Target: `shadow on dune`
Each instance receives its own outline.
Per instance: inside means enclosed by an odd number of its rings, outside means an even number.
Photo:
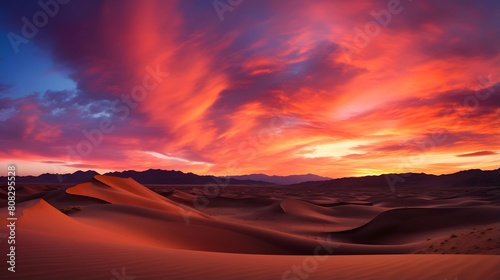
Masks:
[[[360,227],[345,231],[328,233],[334,240],[351,243],[362,244],[392,245],[410,243],[416,241],[422,240],[422,236],[430,236],[434,234],[446,232],[450,233],[453,229],[492,223],[499,221],[498,215],[498,211],[492,207],[479,207],[477,208],[415,208],[395,209],[386,211],[380,214],[371,221]]]

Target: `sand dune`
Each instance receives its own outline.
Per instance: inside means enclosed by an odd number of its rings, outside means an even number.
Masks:
[[[141,185],[131,178],[122,178],[100,175],[96,175],[94,181],[83,183],[67,189],[66,192],[70,194],[89,197],[99,199],[113,204],[130,205],[154,209],[161,209],[169,212],[182,213],[189,212],[189,215],[200,217],[209,217],[191,208],[186,208],[165,198]]]
[[[81,241],[84,240],[92,242],[97,241],[103,243],[117,243],[121,244],[125,242],[132,242],[136,241],[132,237],[115,233],[111,231],[106,231],[92,225],[81,223],[64,214],[43,200],[39,200],[30,207],[25,207],[22,212],[22,217],[18,218],[19,230],[23,236],[26,232],[34,235],[28,235],[30,239],[34,238],[37,239],[42,235]]]
[[[196,207],[195,201],[201,193],[190,187],[183,189],[163,189],[155,186],[155,192],[131,179],[97,175],[92,181],[69,187],[43,187],[37,194],[35,186],[27,186],[25,199],[18,204],[18,272],[15,278],[0,271],[2,279],[116,279],[124,272],[139,279],[404,279],[406,275],[419,279],[499,279],[500,257],[491,255],[441,255],[446,254],[500,254],[498,206],[499,195],[495,188],[462,192],[471,196],[455,196],[447,190],[407,191],[394,196],[374,189],[332,192],[328,189],[317,188],[300,198],[301,191],[276,187],[262,187],[253,195],[251,187],[229,187],[218,197],[211,197],[206,207]],[[304,267],[299,274],[293,271],[293,266]],[[6,257],[2,253],[0,261],[5,263]]]
[[[331,209],[306,202],[304,201],[292,199],[287,199],[280,202],[280,207],[284,213],[290,216],[298,216],[307,219],[321,220],[325,222],[336,223],[335,219],[331,212]]]
[[[20,254],[25,261],[19,265],[19,273],[13,278],[8,275],[4,279],[74,279],[128,279],[123,276],[129,276],[137,279],[301,279],[298,274],[293,273],[293,267],[300,267],[301,275],[310,279],[430,279],[498,279],[500,275],[498,268],[500,257],[496,256],[452,255],[394,255],[372,256],[330,256],[314,261],[314,256],[290,256],[235,254],[166,249],[157,249],[127,244],[119,245],[84,242],[75,243],[70,240],[42,237],[37,242],[27,241],[30,248]],[[46,259],[50,253],[50,262]],[[32,252],[44,252],[36,254]]]
[[[488,208],[452,208],[430,209],[421,208],[409,209],[395,209],[384,212],[365,225],[358,228],[342,232],[331,233],[332,238],[337,240],[346,241],[359,244],[403,244],[415,241],[422,240],[422,236],[432,236],[443,232],[448,233],[452,230],[457,228],[470,227],[473,225],[483,225],[493,223],[498,221],[498,210],[493,208]]]

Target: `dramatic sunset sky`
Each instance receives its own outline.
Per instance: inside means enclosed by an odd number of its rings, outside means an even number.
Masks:
[[[312,173],[332,177],[355,176],[393,172],[424,172],[438,174],[473,168],[494,169],[500,167],[500,16],[499,1],[394,1],[257,1],[253,0],[187,1],[62,1],[49,17],[35,1],[1,1],[0,22],[0,175],[5,175],[8,164],[16,164],[20,175],[72,172],[91,169],[102,172],[119,170],[172,169],[201,174],[229,175],[259,173],[282,175]]]

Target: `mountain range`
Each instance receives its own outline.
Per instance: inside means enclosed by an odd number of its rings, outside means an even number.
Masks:
[[[404,187],[459,187],[492,186],[496,186],[500,187],[500,169],[485,171],[478,169],[474,169],[461,171],[451,174],[436,175],[421,173],[386,174],[375,176],[353,177],[334,179],[326,181],[310,182],[304,182],[294,185],[305,187],[318,187],[345,188],[365,186],[368,187],[374,187],[387,186],[391,188]]]
[[[103,174],[117,177],[126,178],[130,177],[142,184],[152,184],[195,185],[201,185],[211,183],[216,183],[222,181],[219,177],[207,175],[197,175],[193,173],[185,173],[180,171],[170,170],[150,169],[145,171],[138,171],[130,170],[119,172],[111,172]],[[100,174],[90,169],[89,171],[77,171],[71,174],[53,174],[47,173],[37,176],[17,176],[15,181],[22,183],[57,184],[71,184],[84,182],[92,180],[94,176]],[[272,185],[273,183],[260,181],[230,179],[228,184],[235,185]],[[0,177],[0,182],[7,181],[7,177]]]
[[[112,172],[104,174],[124,178],[130,177],[142,184],[198,185],[221,182],[227,182],[231,185],[290,185],[306,187],[340,187],[344,188],[364,186],[368,187],[387,186],[395,188],[401,186],[407,187],[418,186],[449,186],[453,187],[468,186],[500,186],[500,168],[496,170],[485,171],[477,169],[466,170],[451,174],[439,175],[433,175],[422,173],[387,174],[383,175],[332,179],[312,174],[283,176],[271,176],[263,174],[256,174],[225,177],[219,177],[207,175],[200,175],[172,170],[151,169],[144,171],[135,171],[131,170],[120,172]],[[78,171],[71,174],[44,174],[37,176],[17,176],[16,181],[22,183],[59,184],[71,184],[89,181],[98,173],[94,171]],[[0,182],[7,182],[7,178],[0,176]]]
[[[251,174],[249,175],[229,176],[232,178],[239,180],[243,180],[262,181],[280,185],[286,185],[295,184],[312,181],[319,181],[332,180],[332,178],[319,176],[314,174],[297,175],[281,176],[277,176],[275,175],[271,176],[263,174]]]
[[[119,172],[111,172],[104,174],[124,178],[130,177],[143,184],[191,184],[196,185],[212,183],[216,183],[216,177],[220,181],[225,182],[230,177],[229,184],[236,185],[268,185],[277,184],[282,185],[295,184],[310,181],[330,180],[332,178],[318,176],[313,174],[282,176],[271,176],[263,174],[257,174],[223,177],[219,177],[207,175],[199,175],[192,173],[185,173],[180,171],[170,170],[151,169],[144,171],[137,171],[131,170]],[[70,174],[54,174],[46,173],[39,176],[20,176],[15,179],[19,182],[26,183],[37,183],[56,184],[77,183],[91,180],[95,175],[100,174],[95,171],[90,170],[88,171],[80,171]],[[5,181],[5,177],[0,177],[0,179]]]

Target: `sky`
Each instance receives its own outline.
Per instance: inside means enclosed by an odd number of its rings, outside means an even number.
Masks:
[[[162,169],[224,176],[257,173],[283,175],[312,173],[332,177],[339,177],[414,172],[444,174],[466,169],[496,169],[500,167],[500,3],[496,1],[433,1],[429,0],[349,1],[248,0],[168,1],[88,1],[70,0],[8,1],[1,0],[0,17],[0,175],[6,175],[8,165],[16,165],[19,175],[38,175],[44,173],[71,173],[77,170],[108,171]]]

